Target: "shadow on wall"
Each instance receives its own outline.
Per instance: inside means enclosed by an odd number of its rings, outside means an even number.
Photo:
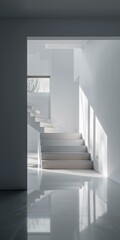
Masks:
[[[91,155],[91,159],[94,163],[94,169],[99,172],[105,176],[107,176],[107,136],[103,128],[92,107],[89,103],[87,98],[80,85],[79,87],[79,132],[82,133],[83,137],[84,138],[89,151]]]

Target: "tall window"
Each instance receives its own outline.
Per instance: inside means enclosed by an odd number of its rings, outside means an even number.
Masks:
[[[50,77],[46,76],[48,77],[36,76],[28,76],[27,79],[27,92],[29,93],[33,93],[31,92],[36,93],[49,93],[50,91]]]

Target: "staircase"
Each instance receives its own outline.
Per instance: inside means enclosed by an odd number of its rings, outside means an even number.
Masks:
[[[53,124],[50,119],[48,119],[43,115],[40,113],[40,111],[34,108],[29,106],[28,109],[27,115],[28,123],[31,126],[39,132],[42,133],[52,133],[50,132],[54,133],[59,132],[59,128],[57,128],[57,127],[54,122]]]
[[[42,163],[42,168],[51,169],[91,169],[93,168],[93,164],[91,160],[90,159],[90,155],[88,152],[81,134],[77,133],[60,133],[59,129],[56,124],[51,122],[51,120],[46,118],[45,116],[40,113],[40,111],[34,108],[29,106],[28,111],[28,124],[40,132],[41,151]]]

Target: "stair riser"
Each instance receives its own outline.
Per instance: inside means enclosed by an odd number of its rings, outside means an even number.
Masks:
[[[40,111],[38,110],[29,109],[29,112],[33,114],[40,114]]]
[[[85,146],[41,146],[41,151],[44,152],[86,152],[87,151],[87,147]]]
[[[83,146],[84,144],[84,140],[80,139],[82,140],[47,140],[41,139],[41,145],[44,146]]]
[[[45,127],[44,129],[44,133],[59,133],[59,129],[57,129],[53,127],[54,128],[50,127],[52,128],[48,127],[50,128]]]
[[[42,122],[40,122],[40,127],[51,128],[55,127],[54,124]]]
[[[90,155],[91,154],[82,152],[80,153],[75,153],[77,152],[73,153],[74,152],[70,153],[66,153],[60,152],[55,153],[51,152],[53,153],[49,152],[50,153],[45,152],[43,153],[42,151],[42,159],[45,160],[57,160],[55,161],[59,160],[63,161],[61,160],[74,160],[72,161],[77,160],[90,160]]]
[[[44,128],[40,127],[39,124],[40,123],[35,122],[33,118],[30,117],[29,112],[27,115],[27,123],[36,130],[40,133],[43,134],[44,132]]]
[[[35,122],[40,122],[51,123],[51,120],[43,118],[39,118],[35,117]]]
[[[83,137],[82,136],[81,134],[77,134],[71,133],[73,134],[65,133],[50,133],[52,134],[48,133],[44,133],[46,134],[41,134],[41,140],[79,140]]]
[[[91,161],[87,160],[82,160],[66,161],[68,160],[60,161],[61,160],[56,161],[50,160],[52,161],[46,160],[45,159],[42,163],[42,168],[53,169],[92,169],[93,167],[93,163]]]
[[[30,115],[31,117],[44,118],[46,119],[45,116],[39,113],[30,113]]]

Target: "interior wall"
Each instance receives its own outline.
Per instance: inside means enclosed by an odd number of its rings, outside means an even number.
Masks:
[[[17,24],[6,21],[0,21],[0,28],[1,32],[0,41],[0,78],[1,82],[0,93],[0,109],[1,113],[0,122],[0,150],[1,154],[0,161],[0,189],[26,189],[27,185],[27,128],[27,96],[26,92],[27,84],[26,78],[27,74],[26,68],[27,70],[27,47],[26,40],[22,28],[18,28]]]
[[[79,96],[78,83],[74,83],[73,79],[74,65],[74,54],[73,50],[64,50],[58,49],[60,50],[52,50],[51,53],[51,117],[56,123],[62,131],[71,132],[78,132],[78,125],[79,127],[78,120],[78,108]]]
[[[63,37],[85,37],[92,36],[90,37],[111,36],[120,36],[120,19],[114,19],[112,18],[108,19],[104,18],[100,19],[99,18],[91,19],[88,18],[84,19],[66,19],[61,19],[22,19],[24,20],[16,19],[1,19],[0,22],[0,70],[1,85],[0,92],[0,108],[1,114],[0,123],[0,143],[1,155],[0,162],[1,166],[0,171],[0,189],[27,189],[27,118],[27,86],[26,82],[27,74],[27,37]],[[119,179],[114,177],[115,171],[113,175],[111,172],[111,177],[119,181],[120,177],[117,175]],[[118,151],[116,154],[118,160]],[[119,139],[115,138],[115,142]]]
[[[119,125],[120,119],[120,110],[119,106],[120,98],[120,80],[119,82],[120,74],[120,69],[119,65],[120,59],[120,40],[96,40],[88,42],[88,43],[84,49],[78,50],[79,60],[79,80],[82,102],[82,111],[84,116],[86,116],[84,125],[80,126],[80,130],[84,133],[82,134],[85,135],[89,150],[91,151],[95,169],[103,174],[107,173],[108,176],[116,181],[120,182],[120,168],[119,147],[119,143],[120,129]],[[80,115],[80,121],[82,121],[81,118],[82,115]],[[87,129],[84,128],[87,126]]]
[[[27,75],[33,75],[44,76],[49,76],[50,74],[50,49],[45,49],[45,47],[43,43],[40,43],[40,41],[30,40],[28,40],[27,43]]]

